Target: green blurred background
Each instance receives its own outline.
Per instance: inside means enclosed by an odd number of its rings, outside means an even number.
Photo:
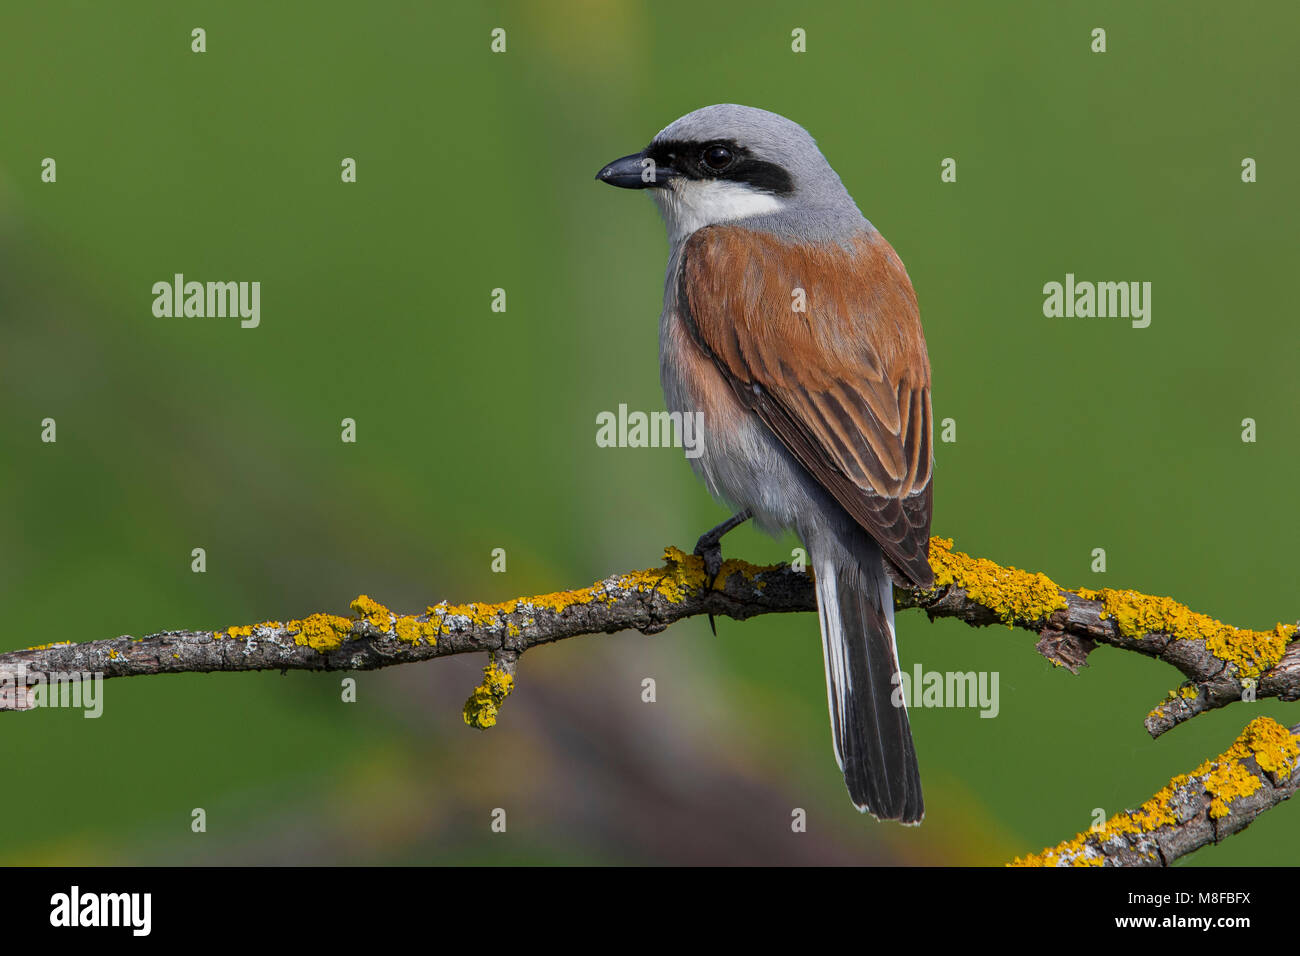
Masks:
[[[400,609],[546,592],[657,562],[664,544],[687,546],[723,516],[676,450],[596,448],[598,411],[662,408],[655,350],[667,241],[650,200],[593,182],[602,163],[638,148],[675,117],[710,102],[740,102],[784,113],[809,128],[865,212],[901,253],[918,291],[933,364],[935,419],[956,419],[958,442],[938,445],[934,528],[970,553],[1048,573],[1062,583],[1166,593],[1233,624],[1260,627],[1295,618],[1295,385],[1296,7],[1207,3],[776,5],[660,1],[559,4],[60,3],[9,5],[0,24],[0,591],[6,624],[0,648],[340,612],[362,591]],[[1045,663],[1025,631],[981,630],[900,615],[903,665],[1001,672],[1001,712],[913,710],[929,813],[919,830],[874,823],[852,811],[832,758],[815,615],[681,624],[658,636],[584,637],[528,653],[498,728],[479,734],[459,714],[484,660],[464,657],[360,675],[358,703],[340,704],[339,675],[191,675],[109,682],[101,720],[52,709],[1,719],[3,863],[995,863],[1071,836],[1222,750],[1257,713],[1295,723],[1300,711],[1272,700],[1209,714],[1153,742],[1141,719],[1179,678],[1169,666],[1102,648],[1078,678]],[[177,272],[198,280],[261,280],[262,327],[243,331],[234,319],[155,319],[150,285]],[[1043,317],[1041,286],[1069,272],[1082,279],[1152,281],[1153,323]],[[1300,808],[1283,807],[1188,864],[1292,863]],[[787,558],[795,540],[773,541],[745,527],[727,539],[727,553],[765,562]],[[790,833],[791,807],[808,810],[808,833]],[[340,183],[341,158],[357,158],[358,183]],[[39,442],[42,418],[58,420],[58,444]],[[489,53],[492,28],[507,29],[508,53]],[[508,810],[508,834],[489,831],[492,808]],[[1259,183],[1240,182],[1244,156],[1259,161]],[[356,445],[338,440],[343,417],[358,421]],[[942,158],[958,160],[958,182],[940,183]],[[1095,26],[1108,30],[1108,53],[1089,52]],[[1240,441],[1242,418],[1258,420],[1258,443]],[[193,547],[207,548],[208,572],[190,572]],[[194,26],[207,29],[207,53],[189,51]],[[207,810],[208,832],[190,833],[193,807]],[[39,181],[45,156],[57,159],[57,184]],[[1095,547],[1107,549],[1108,573],[1089,572]],[[658,703],[640,702],[645,676],[658,681]],[[508,312],[489,311],[494,287],[507,289]],[[790,52],[792,28],[807,30],[807,53]],[[489,570],[496,547],[507,549],[508,573]]]

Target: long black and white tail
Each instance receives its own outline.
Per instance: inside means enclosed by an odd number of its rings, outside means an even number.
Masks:
[[[891,580],[885,570],[878,544],[856,530],[845,536],[823,533],[808,542],[815,574],[834,750],[854,805],[878,819],[918,824],[924,815],[919,769],[905,705],[895,706],[898,668]]]

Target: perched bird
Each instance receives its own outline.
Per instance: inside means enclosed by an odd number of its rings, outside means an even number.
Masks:
[[[669,124],[641,151],[610,162],[596,175],[599,181],[625,188],[650,190],[666,222],[670,245],[660,336],[661,381],[670,411],[704,413],[704,451],[691,462],[714,496],[736,510],[735,516],[701,537],[697,549],[712,577],[719,573],[721,535],[751,518],[773,535],[792,528],[805,544],[815,576],[834,750],[854,805],[878,818],[917,824],[924,816],[919,770],[899,677],[892,586],[931,587],[934,579],[927,558],[932,499],[932,438],[929,364],[915,294],[900,257],[861,212],[807,130],[778,114],[728,103],[699,109]]]

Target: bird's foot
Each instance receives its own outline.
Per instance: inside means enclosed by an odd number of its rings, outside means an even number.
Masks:
[[[721,539],[728,532],[751,518],[752,514],[748,509],[733,516],[704,534],[699,539],[693,553],[703,559],[706,576],[706,590],[712,590],[722,567]],[[709,614],[710,628],[716,637],[716,627],[713,614]]]
[[[707,579],[707,588],[711,590],[721,569],[722,559],[720,536],[716,535],[711,531],[700,537],[693,554],[702,558]]]

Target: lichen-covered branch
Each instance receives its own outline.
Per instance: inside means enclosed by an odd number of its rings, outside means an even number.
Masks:
[[[786,565],[759,566],[728,559],[710,587],[700,558],[669,547],[663,567],[614,575],[585,588],[490,604],[436,605],[414,614],[397,614],[364,594],[351,603],[351,617],[318,612],[299,619],[75,643],[56,643],[0,654],[0,710],[30,709],[44,675],[94,675],[109,678],[169,673],[266,670],[368,670],[462,653],[487,652],[484,679],[465,704],[464,719],[471,727],[491,728],[516,679],[520,656],[532,647],[579,635],[635,630],[651,635],[686,617],[707,614],[742,620],[759,614],[816,610],[811,575]],[[929,548],[936,586],[926,591],[895,590],[897,607],[923,609],[931,618],[952,617],[974,626],[1000,624],[1037,633],[1037,651],[1075,673],[1099,643],[1167,661],[1184,675],[1186,682],[1146,716],[1146,728],[1154,737],[1197,714],[1246,698],[1300,699],[1300,644],[1295,626],[1279,624],[1263,632],[1237,628],[1192,611],[1169,598],[1116,589],[1063,589],[1046,577],[955,552],[950,540],[933,538]],[[1121,812],[1104,826],[1018,862],[1025,865],[1161,865],[1246,827],[1260,812],[1289,798],[1297,786],[1300,725],[1290,731],[1261,717],[1219,758],[1176,780],[1136,811]]]
[[[1163,866],[1207,844],[1215,843],[1244,829],[1261,813],[1292,797],[1300,785],[1300,723],[1289,730],[1266,716],[1252,721],[1228,750],[1185,775],[1177,776],[1138,809],[1122,811],[1100,826],[1053,847],[1013,861],[1014,866]]]
[[[367,670],[462,653],[487,652],[493,655],[483,683],[466,706],[466,722],[489,727],[513,683],[519,656],[531,647],[579,635],[635,629],[651,635],[684,618],[704,614],[742,619],[766,613],[816,610],[810,575],[783,564],[763,567],[729,559],[710,589],[701,559],[669,547],[663,567],[613,575],[587,588],[489,604],[438,604],[415,614],[398,614],[364,595],[352,602],[350,618],[320,612],[298,619],[207,630],[167,631],[141,638],[124,637],[80,643],[56,643],[0,654],[0,709],[19,710],[30,706],[24,689],[10,674],[93,673],[109,678],[168,673],[261,670]],[[1158,658],[1178,668],[1187,681],[1146,717],[1146,728],[1154,737],[1196,714],[1249,696],[1300,700],[1300,646],[1294,626],[1279,624],[1265,632],[1239,629],[1194,612],[1168,598],[1146,596],[1130,590],[1064,590],[1046,577],[955,552],[950,539],[931,540],[930,560],[936,574],[935,588],[922,592],[895,591],[899,608],[920,608],[932,617],[954,617],[975,626],[999,623],[1038,633],[1037,649],[1055,663],[1075,672],[1098,643]]]
[[[977,625],[998,622],[1039,632],[1038,650],[1052,662],[1076,672],[1099,643],[1160,659],[1178,669],[1187,680],[1147,715],[1144,726],[1154,738],[1198,714],[1240,700],[1273,697],[1286,701],[1300,700],[1300,642],[1296,625],[1279,623],[1269,629],[1258,631],[1235,627],[1193,611],[1169,597],[1150,596],[1129,589],[1063,589],[1044,575],[1007,568],[954,551],[950,539],[931,539],[930,560],[936,572],[936,590],[922,593],[896,592],[899,607],[922,607],[932,617],[953,616]]]
[[[807,577],[785,566],[757,567],[741,561],[726,561],[714,589],[707,589],[701,559],[669,547],[662,568],[613,575],[586,588],[512,600],[503,603],[439,604],[414,614],[398,614],[364,594],[351,603],[351,617],[318,612],[302,618],[205,630],[166,631],[136,639],[129,636],[79,643],[53,643],[0,654],[0,710],[30,709],[32,700],[13,679],[15,673],[33,685],[41,674],[98,674],[105,679],[171,673],[268,670],[362,671],[465,653],[490,653],[484,681],[466,706],[466,722],[482,728],[494,724],[496,710],[512,686],[519,656],[529,648],[575,636],[635,629],[651,635],[686,617],[708,613],[742,619],[761,613],[815,610],[815,600]]]

